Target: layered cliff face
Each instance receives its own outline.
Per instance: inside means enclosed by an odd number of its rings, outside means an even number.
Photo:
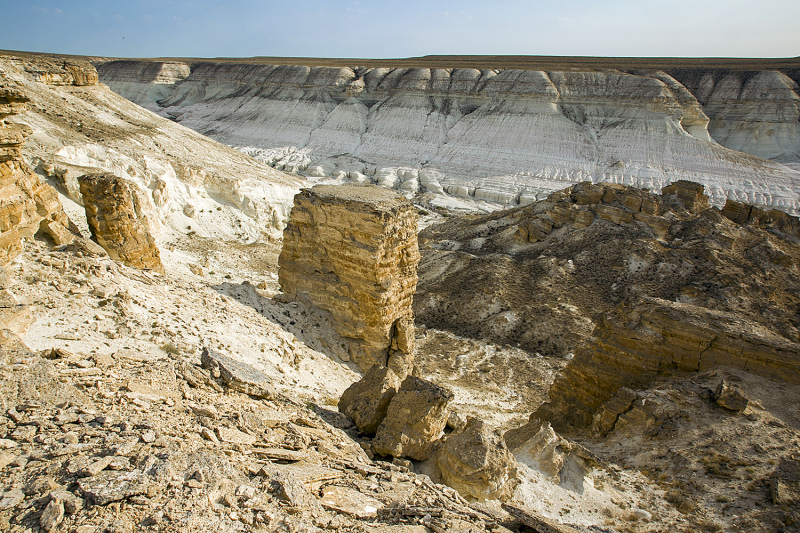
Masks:
[[[800,100],[797,81],[778,71],[769,71],[734,73],[723,73],[707,72],[703,73],[679,71],[676,75],[696,97],[709,117],[708,131],[717,142],[729,148],[786,164],[795,168],[800,168]]]
[[[325,311],[336,332],[347,341],[347,355],[365,371],[375,364],[389,366],[403,376],[410,370],[414,352],[414,320],[411,305],[417,282],[416,266],[419,260],[416,210],[406,199],[390,191],[374,186],[318,186],[297,194],[289,223],[284,231],[284,242],[279,261],[279,282],[286,296]]]
[[[74,226],[64,212],[54,189],[39,179],[25,162],[22,156],[22,145],[32,133],[31,128],[23,124],[6,123],[6,117],[17,115],[26,111],[29,98],[20,87],[0,74],[0,265],[6,264],[22,251],[22,239],[31,237],[40,232],[48,236],[57,244],[66,244],[74,239]]]
[[[535,416],[552,422],[555,429],[564,430],[589,427],[602,404],[611,399],[622,387],[647,388],[658,376],[728,367],[734,367],[774,379],[800,383],[800,344],[776,334],[766,326],[732,313],[658,299],[646,299],[636,305],[621,306],[600,319],[591,339],[576,351],[575,358],[555,381],[549,392],[550,400],[538,409]]]
[[[233,63],[154,63],[113,61],[98,66],[101,79],[117,92],[148,108],[280,168],[318,178],[371,182],[407,193],[430,192],[432,206],[480,208],[486,204],[525,204],[572,183],[587,180],[618,183],[657,190],[678,178],[703,182],[715,206],[724,204],[726,198],[777,207],[794,213],[799,207],[800,173],[760,156],[789,164],[800,162],[796,82],[778,71],[761,72],[754,76],[736,72],[720,77],[717,70],[676,72],[674,76],[662,71],[556,71],[472,69],[319,67]]]

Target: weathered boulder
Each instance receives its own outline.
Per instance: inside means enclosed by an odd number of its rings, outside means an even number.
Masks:
[[[436,453],[436,462],[441,472],[442,477],[446,484],[460,492],[463,496],[475,498],[479,500],[490,499],[501,499],[513,493],[513,483],[509,482],[514,478],[516,461],[506,446],[502,438],[490,430],[483,421],[477,418],[470,418],[464,428],[449,435]]]
[[[91,174],[78,177],[88,223],[94,240],[106,250],[111,258],[131,267],[164,271],[160,258],[160,253],[145,223],[140,217],[136,207],[137,197],[133,189],[135,185],[119,177],[108,174]]]
[[[713,396],[715,403],[720,406],[732,411],[740,412],[745,410],[749,403],[749,399],[744,391],[738,386],[722,380],[717,387]]]
[[[414,376],[408,376],[403,380],[400,389],[390,402],[386,416],[378,429],[372,446],[375,453],[397,457],[409,457],[416,460],[426,460],[431,454],[435,443],[443,432],[449,415],[448,405],[454,396],[452,392],[445,388]]]
[[[685,180],[678,180],[667,186],[662,188],[662,195],[668,199],[676,202],[683,206],[691,213],[699,213],[710,208],[709,198],[705,193],[704,186],[698,183]]]
[[[328,312],[335,331],[349,342],[349,357],[364,370],[376,364],[391,367],[402,376],[409,372],[414,352],[414,322],[411,304],[417,281],[416,268],[420,258],[417,241],[417,212],[409,201],[395,193],[379,187],[350,185],[335,186],[319,185],[297,194],[289,223],[284,231],[284,244],[279,260],[279,283],[287,296]]]
[[[566,441],[556,433],[548,422],[543,422],[532,417],[528,423],[520,428],[514,429],[506,433],[505,440],[508,446],[520,460],[531,466],[536,468],[551,478],[557,479],[564,466],[567,455]]]
[[[365,374],[363,378],[346,389],[340,399],[338,405],[340,412],[351,418],[360,431],[365,434],[374,434],[386,416],[391,401],[400,387],[402,379],[389,368],[375,365]]]

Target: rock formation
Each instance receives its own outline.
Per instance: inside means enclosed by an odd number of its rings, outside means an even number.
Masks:
[[[610,399],[621,387],[640,388],[648,386],[659,375],[706,370],[724,366],[740,368],[758,374],[800,384],[800,344],[777,335],[760,324],[743,318],[737,314],[713,310],[689,304],[646,298],[637,305],[623,305],[602,317],[589,342],[577,350],[574,359],[552,385],[549,393],[550,401],[539,408],[535,417],[551,421],[557,430],[567,430],[576,427],[588,427],[603,403]]]
[[[10,124],[5,121],[6,117],[23,113],[27,108],[28,96],[16,85],[0,75],[0,265],[7,263],[21,251],[21,239],[32,237],[39,232],[46,235],[59,245],[71,242],[75,236],[76,229],[64,212],[55,190],[50,186],[42,182],[32,171],[22,158],[21,149],[25,139],[32,134],[31,128],[23,124]]]
[[[800,285],[795,274],[800,258],[796,216],[732,201],[721,211],[710,206],[701,186],[680,180],[665,188],[662,195],[614,184],[577,184],[534,205],[425,228],[420,235],[423,251],[415,308],[419,323],[465,336],[518,346],[532,353],[570,360],[549,390],[549,401],[536,412],[537,417],[551,422],[558,432],[595,425],[597,434],[606,433],[616,415],[631,406],[635,396],[622,407],[609,404],[619,390],[648,387],[656,377],[726,366],[745,368],[760,375],[797,383],[800,375],[800,331],[794,317]]]
[[[407,457],[417,460],[426,460],[433,451],[435,442],[439,439],[446,425],[449,413],[448,405],[454,396],[449,390],[417,377],[408,376],[403,381],[397,393],[393,397],[388,407],[386,416],[381,423],[372,444],[373,451],[381,455],[390,455],[398,458]]]
[[[661,66],[614,67],[534,65],[516,68],[471,68],[460,61],[457,68],[404,68],[375,64],[370,67],[274,65],[230,61],[194,63],[113,61],[98,66],[102,82],[135,102],[231,146],[238,147],[280,169],[353,181],[369,181],[407,193],[433,192],[432,205],[474,207],[482,202],[510,205],[529,203],[571,183],[587,180],[620,183],[657,191],[677,178],[703,182],[713,204],[721,206],[729,198],[797,212],[800,173],[783,165],[800,165],[797,69],[781,72],[766,64],[763,71],[745,72],[709,66],[663,71]]]
[[[442,445],[436,452],[436,463],[446,484],[458,490],[460,494],[480,500],[489,499],[503,499],[512,495],[515,487],[513,480],[515,473],[515,460],[501,437],[491,431],[483,421],[477,418],[470,418],[464,428],[447,436]]]
[[[284,241],[279,260],[279,283],[288,298],[297,299],[329,313],[329,319],[337,333],[348,342],[349,357],[365,371],[375,365],[390,366],[402,377],[410,370],[414,352],[414,320],[411,305],[417,281],[416,269],[419,258],[416,232],[417,214],[411,203],[393,192],[374,186],[318,186],[297,194],[289,223],[284,231]]]
[[[111,258],[131,267],[164,271],[160,259],[160,253],[141,215],[141,208],[137,208],[138,200],[136,186],[119,177],[109,174],[92,174],[82,176],[78,179],[88,222],[94,240],[106,250]]]

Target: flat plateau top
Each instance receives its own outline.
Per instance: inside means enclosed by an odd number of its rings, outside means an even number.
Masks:
[[[383,204],[393,204],[398,206],[409,203],[404,197],[393,191],[385,188],[374,185],[366,185],[345,184],[341,185],[317,185],[310,189],[311,193],[320,198],[328,200],[337,200],[357,202],[374,205]]]
[[[557,71],[564,70],[575,70],[580,71],[614,69],[626,70],[645,69],[718,69],[738,71],[773,70],[791,70],[800,68],[800,57],[790,58],[724,58],[670,57],[616,57],[493,55],[432,55],[408,58],[324,58],[302,57],[245,57],[189,58],[171,57],[149,58],[121,58],[90,56],[76,56],[17,51],[0,50],[0,54],[20,56],[46,56],[89,60],[95,64],[118,60],[152,61],[156,62],[177,61],[192,64],[209,62],[214,63],[276,65],[302,65],[312,67],[350,67],[439,68],[507,69]]]

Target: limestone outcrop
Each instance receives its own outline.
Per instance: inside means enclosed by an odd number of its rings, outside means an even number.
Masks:
[[[399,458],[406,457],[416,460],[424,460],[431,456],[434,449],[434,444],[440,437],[446,425],[449,413],[448,405],[455,395],[448,389],[414,376],[408,376],[403,381],[398,392],[393,397],[387,410],[386,416],[381,423],[372,444],[373,451],[381,455],[388,455]]]
[[[424,229],[419,236],[423,252],[415,309],[420,324],[474,338],[491,339],[539,354],[569,361],[550,387],[549,400],[535,415],[561,432],[593,426],[596,434],[604,434],[637,397],[616,398],[627,405],[608,404],[620,390],[648,387],[656,377],[726,366],[742,368],[762,376],[793,382],[800,380],[800,332],[795,317],[800,286],[796,273],[800,260],[796,218],[781,212],[730,201],[722,211],[710,205],[700,185],[679,180],[657,195],[639,189],[613,184],[579,183],[533,205],[466,220],[454,220]]]
[[[287,298],[296,299],[325,312],[336,332],[349,344],[347,357],[366,370],[375,365],[388,366],[404,377],[412,366],[414,350],[414,319],[411,304],[417,281],[416,269],[419,259],[417,239],[417,213],[410,202],[393,192],[374,186],[336,186],[318,185],[297,195],[288,225],[284,231],[284,241],[279,260],[279,283]]]
[[[74,58],[59,58],[44,56],[37,56],[34,58],[28,57],[25,66],[25,70],[35,81],[55,86],[69,85],[74,86],[89,86],[97,84],[99,80],[98,73],[94,66],[87,61]]]
[[[736,314],[660,299],[646,298],[636,305],[623,305],[601,318],[591,340],[577,350],[574,359],[554,382],[549,393],[550,400],[539,408],[535,414],[537,418],[550,421],[558,431],[589,427],[600,407],[623,387],[643,388],[651,384],[656,377],[678,372],[692,372],[727,366],[744,369],[757,374],[800,384],[800,345],[776,334],[762,325]]]
[[[488,428],[484,421],[477,418],[470,418],[464,428],[447,436],[442,445],[436,452],[436,463],[446,484],[458,490],[460,494],[480,500],[489,499],[502,499],[512,495],[514,490],[515,460],[507,448],[502,438]]]
[[[28,97],[19,87],[0,76],[0,265],[8,263],[21,251],[22,239],[31,237],[40,232],[50,237],[56,245],[71,243],[77,230],[64,212],[55,190],[34,174],[22,157],[21,151],[23,143],[32,133],[31,127],[23,124],[6,123],[6,117],[23,113],[27,108]]]
[[[119,177],[109,174],[91,174],[79,177],[80,189],[83,198],[88,223],[94,240],[106,250],[111,258],[131,267],[163,271],[158,248],[141,215],[141,209],[137,209],[138,197],[134,185]]]

